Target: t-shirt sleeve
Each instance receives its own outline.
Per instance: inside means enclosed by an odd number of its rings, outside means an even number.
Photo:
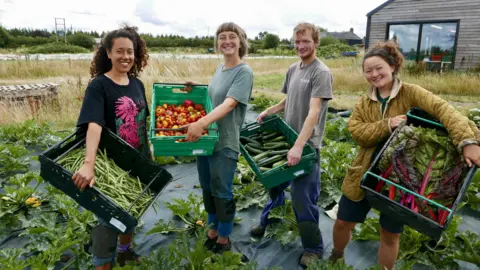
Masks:
[[[287,94],[289,81],[290,75],[290,67],[287,71],[283,84],[281,90],[282,93]]]
[[[230,97],[243,104],[248,106],[248,104],[253,86],[253,72],[249,69],[241,69],[236,75],[230,88],[227,93],[226,97]]]
[[[106,126],[105,119],[105,94],[104,89],[101,84],[93,80],[87,88],[77,123],[77,127],[81,128],[86,126],[92,122],[96,123],[102,126]]]
[[[317,71],[319,70],[315,71],[312,80],[312,87],[311,98],[321,98],[327,100],[329,100],[333,98],[333,92],[332,88],[333,78],[330,72],[328,71]]]

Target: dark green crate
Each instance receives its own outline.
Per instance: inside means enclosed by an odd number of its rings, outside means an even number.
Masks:
[[[193,86],[190,93],[179,91],[186,85],[181,84],[153,83],[153,88],[150,118],[150,124],[149,139],[153,147],[153,152],[154,156],[204,156],[212,154],[214,147],[218,140],[219,136],[216,123],[211,124],[209,127],[208,135],[201,136],[199,140],[195,142],[176,142],[176,140],[185,138],[185,136],[156,136],[155,127],[156,119],[155,110],[157,106],[165,103],[170,104],[183,104],[184,100],[190,99],[196,104],[202,104],[207,114],[213,110],[212,102],[208,94],[208,86],[204,85]]]
[[[67,170],[58,164],[58,161],[72,151],[85,145],[86,139],[86,132],[75,132],[59,143],[48,149],[39,155],[39,159],[41,167],[40,172],[41,177],[55,187],[63,192],[77,202],[82,207],[92,212],[99,217],[114,226],[118,233],[124,233],[137,226],[139,221],[128,212],[129,209],[123,209],[110,199],[94,186],[81,191],[75,186],[72,179],[73,173]],[[119,167],[128,172],[132,177],[138,177],[141,182],[146,185],[144,192],[148,189],[151,191],[154,197],[151,204],[147,206],[143,212],[142,219],[147,210],[155,201],[163,189],[173,178],[169,172],[156,163],[146,157],[108,129],[103,128],[98,150],[101,151],[105,150],[108,157],[112,159]]]
[[[301,160],[297,165],[289,167],[287,164],[277,167],[265,172],[261,172],[260,169],[254,161],[252,157],[240,142],[240,150],[242,154],[260,182],[267,188],[271,188],[292,180],[297,177],[308,174],[311,170],[314,163],[318,161],[318,157],[314,148],[307,143],[304,147]],[[283,119],[277,115],[266,118],[262,123],[263,124],[253,123],[249,124],[242,128],[240,135],[247,137],[266,130],[275,130],[281,133],[289,144],[293,145],[297,139],[298,135],[291,127],[287,125]]]
[[[378,165],[385,150],[388,146],[390,142],[397,134],[397,129],[390,137],[379,153],[375,158],[370,167],[361,180],[361,186],[365,191],[366,196],[371,206],[376,209],[388,215],[399,222],[407,225],[421,233],[430,237],[435,240],[439,240],[442,234],[447,228],[457,210],[458,204],[462,201],[466,191],[472,180],[477,169],[474,165],[472,168],[466,168],[462,175],[464,176],[462,186],[451,209],[442,206],[433,201],[426,198],[399,185],[381,177],[379,172]],[[448,211],[449,213],[447,220],[443,226],[427,217],[413,211],[409,208],[395,201],[391,200],[383,194],[375,191],[375,189],[379,181],[383,181],[388,184],[393,185],[397,188],[409,193],[422,200]],[[407,114],[407,124],[417,126],[439,130],[446,131],[443,125],[436,119],[435,119],[422,110],[413,107]]]

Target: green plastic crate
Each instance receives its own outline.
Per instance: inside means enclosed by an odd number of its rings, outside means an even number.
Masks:
[[[149,139],[153,147],[153,152],[154,156],[200,156],[211,155],[215,145],[219,138],[216,123],[211,124],[207,135],[202,136],[197,142],[176,142],[176,140],[185,138],[185,136],[156,136],[155,127],[155,110],[157,106],[165,103],[170,104],[182,104],[187,99],[191,100],[196,104],[202,104],[207,114],[213,110],[212,102],[208,94],[208,85],[197,85],[192,87],[192,91],[188,93],[179,90],[184,88],[184,84],[153,83],[153,88],[150,117],[151,119],[150,124]]]
[[[287,164],[277,167],[265,172],[261,172],[257,164],[253,161],[253,157],[248,152],[240,142],[240,149],[241,153],[245,158],[247,162],[261,183],[267,188],[271,188],[292,180],[297,177],[307,174],[311,171],[313,164],[318,161],[317,153],[313,147],[307,143],[304,147],[301,160],[297,165],[289,167]],[[282,118],[277,115],[275,115],[265,119],[261,124],[253,123],[246,125],[241,131],[240,136],[248,137],[259,132],[267,130],[275,130],[281,133],[285,136],[286,140],[289,144],[293,145],[297,139],[298,135]]]

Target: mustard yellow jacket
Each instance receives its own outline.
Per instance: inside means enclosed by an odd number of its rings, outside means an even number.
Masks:
[[[404,83],[396,77],[384,114],[381,113],[381,103],[377,100],[376,91],[375,87],[370,87],[366,95],[362,96],[355,106],[348,123],[348,128],[351,133],[354,140],[360,148],[352,164],[348,169],[342,185],[342,191],[345,196],[351,200],[356,201],[361,201],[364,197],[364,192],[360,186],[361,180],[371,164],[372,156],[378,144],[386,140],[391,135],[392,131],[389,124],[390,118],[400,115],[404,115],[413,107],[418,107],[439,120],[446,128],[455,145],[461,153],[464,146],[474,143],[480,144],[480,132],[475,124],[456,110],[446,101],[417,85]]]

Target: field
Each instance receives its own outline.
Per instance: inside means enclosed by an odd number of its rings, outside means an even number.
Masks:
[[[52,82],[60,84],[61,91],[59,99],[61,107],[60,112],[50,106],[43,106],[38,120],[50,120],[62,126],[70,126],[74,124],[81,105],[81,99],[90,78],[88,73],[90,62],[85,60],[71,61],[59,61],[55,60],[43,61],[19,61],[3,62],[0,68],[0,85],[7,84],[40,83]],[[480,97],[478,87],[480,83],[480,75],[472,73],[455,73],[436,74],[426,73],[417,75],[407,69],[400,76],[406,82],[416,83],[448,100],[461,111],[465,113],[480,102]],[[148,99],[152,93],[148,90],[154,82],[183,82],[187,80],[196,80],[207,84],[216,67],[222,59],[151,59],[148,66],[140,76],[146,87]],[[329,105],[338,109],[348,109],[352,108],[359,96],[364,93],[368,86],[361,72],[361,59],[342,58],[344,59],[323,60],[331,68],[334,78],[334,92],[335,98]],[[283,95],[279,90],[282,85],[285,73],[289,65],[298,60],[294,58],[284,59],[247,59],[254,72],[254,97],[265,95],[274,99],[281,99]],[[30,109],[24,106],[10,106],[0,103],[0,123],[20,122],[31,117]]]
[[[74,201],[43,181],[39,175],[35,155],[62,139],[75,125],[89,78],[89,60],[64,60],[32,61],[18,60],[0,62],[0,85],[35,83],[56,83],[60,85],[59,104],[42,104],[38,115],[33,119],[29,104],[13,104],[0,101],[0,269],[22,269],[29,265],[34,269],[51,269],[55,266],[83,268],[90,265],[90,258],[82,247],[88,240],[88,232],[95,221],[91,212],[81,211]],[[205,233],[205,213],[198,188],[191,188],[192,183],[199,185],[192,157],[158,157],[156,162],[170,166],[169,171],[180,173],[187,182],[175,181],[162,198],[161,214],[149,208],[150,215],[134,243],[147,255],[143,269],[234,269],[257,269],[254,262],[242,263],[238,254],[215,256],[207,252],[197,239]],[[402,235],[397,268],[411,270],[414,264],[422,264],[434,269],[463,269],[480,265],[478,226],[480,172],[468,191],[464,201],[461,215],[456,215],[437,246],[429,238],[408,227]],[[340,185],[357,149],[346,126],[346,120],[330,114],[321,153],[322,191],[318,205],[325,210],[330,209],[341,194]],[[480,75],[473,73],[448,72],[443,74],[420,72],[409,66],[400,75],[404,81],[419,84],[444,98],[466,115],[473,108],[480,105]],[[156,82],[183,82],[190,79],[207,84],[221,59],[179,59],[151,59],[141,76],[147,90],[147,100],[151,100],[151,85]],[[298,60],[294,58],[274,59],[247,59],[254,72],[254,109],[258,112],[283,97],[280,91],[287,67]],[[360,58],[323,59],[334,75],[334,99],[329,106],[338,109],[351,109],[360,95],[364,93],[368,86],[362,75]],[[234,184],[234,193],[240,217],[249,217],[244,211],[261,211],[268,194],[255,177],[242,156]],[[287,250],[289,245],[299,242],[299,234],[289,200],[285,206],[271,214],[283,221],[268,231],[266,237],[278,243]],[[353,231],[353,246],[363,242],[371,249],[378,246],[380,225],[377,217],[372,217]],[[345,263],[356,267],[375,269],[376,253],[367,256],[363,255],[347,255]],[[311,269],[352,269],[341,263],[335,267],[320,259]],[[321,219],[328,220],[324,239],[328,239],[331,248],[331,221],[323,212]],[[24,246],[10,246],[7,242],[18,236],[22,237]],[[235,220],[242,227],[252,220]],[[167,235],[170,242],[168,249],[163,241]],[[241,240],[247,243],[251,239],[246,236]],[[138,269],[131,266],[125,269]]]

